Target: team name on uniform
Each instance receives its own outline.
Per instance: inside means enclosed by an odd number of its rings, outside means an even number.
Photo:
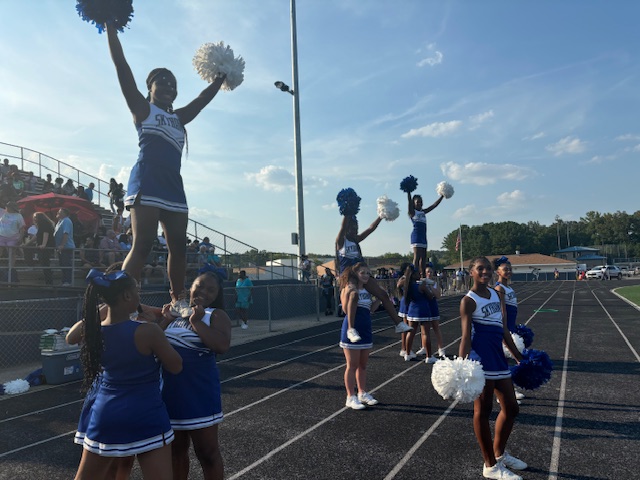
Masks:
[[[500,311],[501,310],[501,306],[499,302],[495,302],[493,303],[489,303],[482,307],[481,310],[484,316],[484,318],[488,317],[493,314]]]

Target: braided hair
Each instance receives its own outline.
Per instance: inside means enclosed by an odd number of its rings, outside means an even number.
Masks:
[[[85,291],[83,306],[83,319],[82,334],[84,341],[81,348],[81,359],[84,370],[84,380],[82,389],[86,392],[90,389],[95,379],[101,373],[101,355],[104,348],[101,330],[101,321],[99,309],[101,303],[105,303],[109,306],[116,305],[122,292],[136,287],[136,280],[124,272],[115,272],[101,275],[102,281],[87,276],[88,285]],[[94,269],[88,274],[91,275]]]

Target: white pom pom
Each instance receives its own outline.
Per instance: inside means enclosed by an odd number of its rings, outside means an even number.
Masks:
[[[23,393],[29,390],[30,387],[28,381],[21,379],[17,379],[12,381],[6,382],[4,385],[4,390],[5,394],[16,394]]]
[[[519,352],[522,353],[525,347],[523,338],[518,334],[512,332],[511,335],[514,343]],[[503,351],[506,358],[510,358],[513,359],[514,357],[504,343],[503,344]]]
[[[436,362],[433,367],[431,378],[434,389],[445,399],[457,399],[462,403],[466,403],[474,401],[483,391],[485,383],[484,373],[480,362],[468,359],[462,359],[457,357],[452,360],[446,357]]]
[[[398,218],[400,212],[397,203],[390,199],[385,195],[383,195],[377,199],[377,208],[378,216],[387,220],[388,221],[393,221]]]
[[[454,194],[454,190],[453,186],[448,183],[444,181],[440,182],[437,186],[436,191],[438,195],[443,196],[447,199],[451,198]]]
[[[210,83],[213,82],[218,74],[225,74],[226,78],[222,85],[221,89],[230,91],[234,89],[242,83],[244,79],[244,73],[245,62],[241,56],[235,57],[233,51],[229,46],[225,46],[223,41],[216,43],[204,43],[196,52],[192,62],[196,70],[202,79]]]

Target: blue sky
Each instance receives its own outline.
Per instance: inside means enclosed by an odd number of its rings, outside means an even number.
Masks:
[[[398,187],[406,175],[416,176],[426,206],[436,199],[435,186],[444,179],[454,186],[456,194],[428,215],[430,247],[440,249],[443,237],[462,224],[472,225],[503,221],[553,223],[556,216],[575,221],[590,211],[637,211],[640,146],[639,3],[580,0],[553,1],[297,0],[297,14],[303,177],[307,252],[331,253],[341,219],[334,199],[341,188],[352,187],[362,196],[360,223],[367,226],[376,216],[376,198],[386,193],[406,211],[406,196]],[[194,53],[202,43],[224,41],[246,60],[245,82],[232,92],[222,91],[189,127],[189,156],[183,155],[182,172],[193,219],[261,249],[294,253],[289,234],[296,230],[292,98],[272,85],[278,79],[291,85],[289,0],[136,0],[134,21],[120,38],[140,89],[151,68],[168,66],[178,78],[177,106],[183,106],[207,86],[190,65]],[[106,37],[76,15],[73,0],[0,0],[3,23],[0,35],[0,103],[3,107],[0,141],[42,152],[106,179],[113,176],[125,183],[137,155],[137,138],[108,53]],[[404,213],[394,222],[385,222],[362,244],[365,255],[410,251],[410,222]]]

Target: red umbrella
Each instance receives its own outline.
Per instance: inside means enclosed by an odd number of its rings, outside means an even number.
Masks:
[[[45,194],[29,196],[19,200],[17,203],[25,220],[29,226],[32,222],[32,217],[34,212],[44,212],[55,222],[57,211],[61,208],[66,208],[70,213],[70,218],[80,224],[84,233],[89,234],[96,233],[101,220],[101,216],[94,208],[92,203],[87,200],[77,197],[49,193]],[[74,232],[77,234],[81,232]]]

